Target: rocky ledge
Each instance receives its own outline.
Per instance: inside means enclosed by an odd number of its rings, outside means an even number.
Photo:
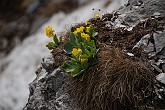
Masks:
[[[117,12],[118,14],[114,16],[115,12],[112,14],[107,14],[102,17],[102,21],[106,21],[100,25],[99,25],[97,31],[100,29],[104,30],[103,27],[99,27],[103,25],[107,28],[110,28],[111,31],[116,28],[121,27],[128,32],[136,33],[131,36],[141,36],[143,37],[138,37],[130,42],[125,43],[126,49],[128,50],[127,55],[131,57],[142,57],[141,54],[136,55],[136,52],[130,50],[137,48],[142,48],[148,55],[147,61],[150,65],[155,75],[153,80],[154,84],[152,85],[154,89],[151,103],[156,102],[158,106],[150,107],[152,108],[147,108],[147,105],[141,108],[141,110],[148,109],[156,110],[157,109],[165,109],[161,104],[165,103],[165,63],[164,64],[165,58],[165,33],[164,29],[165,15],[165,4],[164,0],[129,0],[128,4],[127,4],[119,10]],[[37,76],[31,84],[29,84],[30,95],[27,103],[23,110],[76,110],[83,109],[79,103],[79,101],[75,98],[73,93],[71,89],[73,82],[71,85],[69,74],[65,73],[59,68],[54,68],[57,62],[52,55],[43,58],[41,65],[36,72],[36,76]],[[137,25],[142,25],[144,29],[148,29],[142,33],[138,33],[137,31],[142,32],[142,30],[137,30],[135,29]],[[120,36],[125,36],[125,31],[115,32],[118,30],[115,30],[114,34],[123,34]],[[119,44],[115,43],[111,43],[115,46],[120,44],[122,46],[123,42],[119,42]],[[106,37],[110,34],[104,34],[104,38],[108,38]],[[158,22],[163,24],[158,26],[157,24]],[[112,108],[115,110],[120,110],[118,109]],[[98,36],[101,36],[101,32]],[[105,100],[106,102],[106,98],[104,96]],[[98,25],[97,23],[94,25]]]

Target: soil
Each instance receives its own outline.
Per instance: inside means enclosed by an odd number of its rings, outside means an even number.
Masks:
[[[148,33],[148,30],[138,25],[134,28],[133,29],[132,31],[128,31],[125,29],[121,27],[122,28],[112,29],[108,27],[106,27],[106,20],[102,20],[105,19],[104,17],[112,18],[111,17],[111,15],[104,15],[103,18],[103,19],[92,19],[89,21],[93,23],[91,24],[94,24],[96,32],[98,32],[99,33],[97,37],[98,41],[102,43],[105,43],[114,47],[124,49],[122,50],[132,51],[133,46],[145,35]]]
[[[63,46],[63,44],[59,45],[61,46],[55,47],[57,48],[53,50],[56,50],[52,52],[54,59],[56,62],[54,65],[54,68],[57,68],[61,66],[63,64],[61,63],[69,60],[69,59],[64,51]]]

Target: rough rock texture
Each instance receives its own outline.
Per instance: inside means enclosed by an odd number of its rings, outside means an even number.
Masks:
[[[49,57],[44,58],[42,63],[42,67],[39,68],[36,73],[37,73],[37,78],[29,85],[30,87],[30,93],[27,105],[25,107],[23,110],[79,110],[79,107],[77,107],[77,102],[73,100],[72,94],[70,92],[69,87],[70,85],[68,80],[67,80],[69,76],[65,73],[64,73],[59,69],[57,69],[53,70],[53,60],[50,55]],[[165,4],[164,0],[139,0],[141,1],[135,0],[130,0],[128,4],[124,5],[126,6],[122,8],[119,11],[120,14],[118,19],[117,19],[113,22],[108,22],[110,23],[106,25],[109,26],[119,27],[120,26],[125,27],[129,30],[130,30],[137,24],[143,20],[143,21],[148,19],[146,18],[150,18],[160,16],[165,16]],[[151,61],[151,63],[156,70],[157,70],[158,74],[164,72],[165,72],[165,63],[164,65],[165,57],[165,39],[165,34],[164,30],[160,32],[159,31],[160,35],[155,33],[153,34],[155,42],[156,50],[153,55]],[[161,78],[165,78],[164,75],[158,75],[164,77],[157,77],[160,78],[162,82],[158,81],[156,81],[155,91],[159,98],[161,99],[165,96],[161,94],[165,94],[165,90],[163,85],[158,83],[163,83],[165,80]],[[154,45],[145,45],[148,40],[149,39],[145,36],[151,36],[149,34],[148,35],[144,36],[141,41],[139,45],[141,46],[144,45],[144,49],[149,53],[153,52]]]
[[[164,75],[165,71],[165,30],[165,26],[162,26],[162,25],[157,28],[152,28],[154,29],[150,30],[150,33],[144,36],[135,46],[142,47],[148,54],[151,59],[150,61],[152,66],[156,70],[158,75],[155,81],[155,92],[157,96],[155,97],[156,101],[158,99],[162,100],[163,104],[165,101],[165,84],[164,86],[165,79]],[[154,19],[160,17],[160,18],[165,17],[165,8],[164,6],[165,4],[164,0],[156,0],[158,1],[152,0],[129,0],[128,4],[126,4],[126,7],[120,10],[121,15],[119,20],[117,20],[117,24],[118,23],[125,26],[128,30],[135,26],[137,24],[143,21],[146,21],[150,18]],[[165,22],[165,19],[161,19],[163,20],[157,22]],[[151,41],[151,38],[153,38],[154,42]]]
[[[52,58],[49,56],[43,58],[42,67],[39,67],[37,71],[36,72],[37,77],[36,78],[33,82],[29,84],[30,88],[29,86],[30,93],[27,105],[25,107],[23,110],[79,110],[75,101],[72,99],[69,87],[70,87],[70,85],[68,81],[68,74],[65,73],[60,70],[59,68],[54,70],[51,68],[54,62]],[[48,68],[49,66],[49,70]]]

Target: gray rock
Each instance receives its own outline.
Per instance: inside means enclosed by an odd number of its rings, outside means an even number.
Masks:
[[[77,106],[77,102],[73,100],[73,99],[69,90],[70,85],[68,82],[68,76],[67,74],[63,72],[59,69],[54,70],[51,74],[47,74],[43,69],[39,68],[38,72],[41,72],[37,74],[46,74],[42,77],[37,77],[30,85],[29,83],[30,93],[27,105],[25,106],[23,110],[79,110],[79,108]]]
[[[141,20],[145,20],[147,16],[149,18],[153,16],[165,16],[165,10],[164,12],[165,8],[165,4],[164,0],[156,0],[158,1],[152,0],[129,0],[128,5],[127,3],[125,7],[124,7],[117,11],[122,15],[119,15],[119,18],[115,20],[115,23],[112,23],[116,25],[113,27],[119,27],[125,25],[125,28],[126,26],[128,30],[129,28],[132,27],[133,27],[138,24]]]
[[[155,44],[156,50],[156,54],[162,51],[162,50],[165,46],[165,31],[159,34],[155,33],[154,36]]]
[[[134,48],[137,47],[141,47],[151,56],[155,56],[156,55],[161,56],[159,55],[161,52],[162,58],[165,54],[162,55],[162,51],[165,46],[165,31],[162,32],[158,33],[154,33],[153,35],[155,43],[155,47],[151,42],[150,43],[149,40],[151,36],[152,35],[148,34],[141,38],[141,39],[134,47]],[[156,49],[154,52],[154,47]],[[148,45],[148,41],[149,43]]]
[[[165,79],[164,81],[165,77],[165,73],[160,73],[162,74],[157,75],[156,79],[160,82],[164,84],[165,84]]]
[[[43,58],[41,63],[43,68],[48,72],[52,72],[53,70],[54,60],[52,56],[53,55],[48,55],[50,56],[46,56]]]

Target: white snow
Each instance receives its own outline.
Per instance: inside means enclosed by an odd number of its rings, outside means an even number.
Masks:
[[[36,32],[25,39],[23,43],[17,46],[11,53],[11,54],[2,60],[0,66],[3,62],[3,64],[7,64],[4,71],[0,74],[0,110],[20,110],[24,107],[28,100],[29,91],[28,88],[28,84],[34,80],[35,76],[35,71],[37,67],[40,63],[41,62],[41,58],[51,52],[44,46],[51,40],[46,37],[45,36],[45,30],[44,30],[47,25],[50,25],[55,28],[57,35],[59,34],[68,28],[72,25],[73,25],[80,22],[84,22],[95,15],[96,13],[103,14],[109,12],[111,12],[117,9],[122,5],[127,4],[127,0],[116,0],[109,5],[109,6],[105,8],[103,7],[106,1],[104,0],[99,0],[92,2],[83,7],[78,9],[71,13],[66,15],[62,12],[56,14]],[[101,12],[94,11],[92,10],[93,8],[97,9],[101,9]]]

